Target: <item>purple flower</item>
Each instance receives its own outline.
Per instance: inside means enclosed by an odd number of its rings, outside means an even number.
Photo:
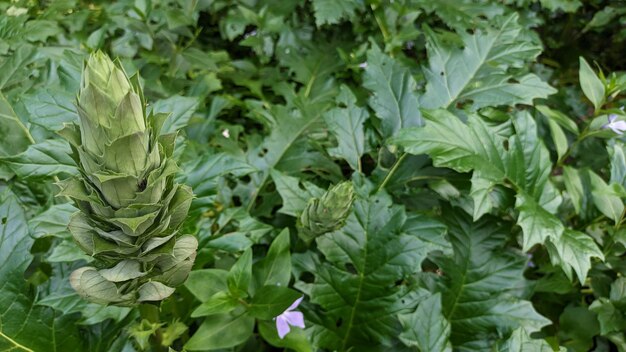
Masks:
[[[276,327],[278,332],[278,336],[282,339],[289,333],[291,329],[290,326],[294,326],[302,328],[305,328],[303,315],[300,311],[292,311],[297,308],[301,301],[302,301],[303,297],[299,297],[290,307],[288,307],[285,311],[275,318],[276,322]]]
[[[608,123],[603,126],[603,128],[608,128],[610,129],[617,134],[622,135],[625,130],[626,132],[626,121],[618,120],[617,119],[618,116],[615,114],[610,114],[608,117]]]

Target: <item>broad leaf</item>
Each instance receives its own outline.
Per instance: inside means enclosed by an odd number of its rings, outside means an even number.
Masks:
[[[579,71],[579,75],[580,85],[585,95],[592,103],[596,111],[600,109],[604,103],[605,97],[605,89],[604,85],[590,66],[584,58],[580,56],[579,60],[580,66]]]
[[[420,106],[416,92],[416,82],[407,68],[382,52],[375,44],[367,53],[367,65],[363,79],[363,86],[373,93],[368,103],[376,113],[377,117],[381,120],[381,127],[384,137],[392,137],[401,127],[419,126],[423,124],[420,112]]]
[[[7,162],[10,168],[14,171],[17,176],[24,178],[41,178],[52,177],[61,174],[71,175],[77,173],[74,160],[70,156],[71,151],[68,143],[60,139],[49,139],[37,144],[30,145],[25,152],[14,156],[2,159],[0,161]]]
[[[354,210],[341,230],[317,238],[318,247],[327,261],[314,271],[315,279],[311,292],[311,301],[321,306],[326,319],[317,336],[321,346],[330,349],[346,350],[350,346],[380,348],[391,343],[389,337],[395,335],[398,322],[396,314],[399,310],[410,306],[415,298],[408,298],[409,293],[405,286],[395,284],[418,270],[429,249],[418,237],[404,234],[400,231],[407,217],[401,207],[392,205],[391,198],[383,193],[367,199],[357,199],[354,204]]]
[[[338,104],[344,104],[345,108],[338,107],[328,111],[324,116],[324,118],[331,132],[337,139],[338,146],[328,150],[331,156],[343,158],[351,166],[353,170],[361,171],[361,157],[365,150],[365,138],[363,125],[369,116],[367,110],[356,106],[356,98],[352,92],[346,86],[342,86],[340,94],[337,99]]]
[[[197,109],[199,102],[197,98],[174,95],[174,96],[161,100],[155,102],[152,106],[152,113],[172,113],[165,122],[160,133],[165,134],[176,132],[187,125],[192,115]]]
[[[403,327],[403,331],[399,337],[408,347],[418,347],[420,351],[445,352],[453,351],[449,341],[450,333],[450,324],[443,315],[442,310],[441,295],[438,293],[421,302],[417,309],[413,313],[399,316]]]
[[[283,200],[283,204],[279,212],[296,217],[304,210],[309,199],[321,196],[325,191],[311,183],[304,181],[302,183],[304,187],[300,187],[300,182],[298,178],[285,175],[276,170],[272,170],[271,174],[277,190]]]
[[[470,34],[463,32],[459,33],[464,45],[462,50],[444,44],[430,29],[426,30],[429,65],[424,71],[427,81],[426,91],[420,100],[422,106],[426,108],[448,108],[454,104],[470,101],[473,110],[486,106],[529,104],[536,98],[544,98],[557,91],[532,73],[509,73],[509,69],[522,67],[524,63],[533,60],[541,51],[541,46],[531,41],[525,34],[523,28],[518,22],[518,15],[514,13],[499,21],[495,21],[494,27]]]
[[[185,349],[189,351],[200,351],[224,349],[233,347],[243,343],[251,336],[254,326],[254,319],[245,315],[219,314],[207,318],[185,345]]]
[[[353,17],[357,9],[363,6],[362,3],[356,0],[312,0],[312,4],[314,10],[316,26],[320,27],[324,24],[334,24],[339,23],[340,20]]]
[[[450,240],[454,249],[454,254],[452,258],[439,255],[435,256],[434,260],[444,274],[438,280],[442,294],[443,314],[451,324],[451,343],[462,350],[477,351],[491,346],[502,336],[508,337],[515,329],[522,327],[534,332],[551,322],[535,311],[530,302],[523,299],[520,294],[527,285],[522,273],[526,265],[526,258],[521,254],[501,249],[510,230],[496,225],[494,219],[486,217],[474,223],[466,216],[457,211],[448,209],[445,219],[449,227]]]
[[[78,332],[76,328],[74,319],[70,316],[63,316],[50,308],[36,305],[35,297],[24,293],[29,291],[23,274],[33,258],[30,254],[30,249],[34,241],[29,234],[24,212],[20,206],[15,196],[9,191],[4,191],[0,196],[0,350],[28,350],[32,351],[65,350],[82,350]]]
[[[586,247],[589,251],[576,258],[567,255],[554,258],[569,274],[571,267],[575,269],[581,282],[585,280],[587,265],[581,266],[580,260],[592,256],[602,257],[596,244],[587,242],[582,246],[575,241],[561,240],[565,227],[559,218],[554,215],[562,200],[560,194],[549,179],[552,165],[548,151],[538,137],[536,124],[528,113],[518,113],[513,120],[512,126],[515,133],[510,132],[506,123],[495,126],[488,125],[483,119],[475,115],[469,115],[467,125],[451,113],[441,110],[437,110],[425,115],[428,121],[425,127],[404,129],[391,141],[404,147],[407,152],[414,154],[428,153],[432,158],[436,166],[449,167],[460,172],[474,171],[472,182],[472,195],[474,199],[474,216],[479,216],[487,212],[491,204],[485,204],[485,193],[483,189],[491,187],[490,183],[497,183],[514,189],[517,193],[516,207],[519,212],[518,221],[524,232],[523,245],[524,250],[528,250],[534,245],[552,243],[563,253]]]

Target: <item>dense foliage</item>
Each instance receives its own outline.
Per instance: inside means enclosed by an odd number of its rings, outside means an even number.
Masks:
[[[595,0],[193,0],[53,1],[15,0],[0,2],[0,351],[266,351],[288,349],[302,351],[626,351],[626,138],[624,60],[626,7],[618,2]],[[120,60],[111,64],[100,51]],[[109,181],[125,182],[106,188]]]

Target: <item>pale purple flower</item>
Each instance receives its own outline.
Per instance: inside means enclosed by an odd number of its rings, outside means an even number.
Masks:
[[[358,66],[363,69],[367,68],[368,64],[367,62],[364,62],[358,65]]]
[[[603,126],[603,128],[608,128],[610,129],[617,134],[622,135],[625,130],[626,132],[626,121],[618,120],[617,119],[618,116],[615,114],[610,114],[608,117],[608,123]]]
[[[291,329],[290,326],[294,326],[302,328],[305,328],[304,321],[302,313],[298,311],[294,311],[302,301],[303,297],[299,297],[290,307],[288,307],[285,311],[275,318],[276,322],[276,327],[278,332],[278,336],[282,339],[289,333]]]

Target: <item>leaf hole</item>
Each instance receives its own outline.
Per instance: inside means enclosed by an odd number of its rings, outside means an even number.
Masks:
[[[352,264],[350,263],[346,263],[345,266],[346,271],[350,273],[355,275],[358,274],[356,267]]]
[[[300,276],[300,280],[306,283],[313,283],[314,281],[314,275],[311,273],[307,272],[303,272]]]
[[[336,327],[339,328],[340,328],[343,322],[342,318],[339,318],[336,322]]]
[[[502,144],[504,149],[507,151],[509,150],[509,144],[508,140],[504,140]]]
[[[5,225],[7,222],[7,217],[3,217],[0,219],[0,223],[3,225]]]
[[[263,148],[258,154],[258,157],[261,158],[262,158],[267,154],[268,150],[267,148]]]

